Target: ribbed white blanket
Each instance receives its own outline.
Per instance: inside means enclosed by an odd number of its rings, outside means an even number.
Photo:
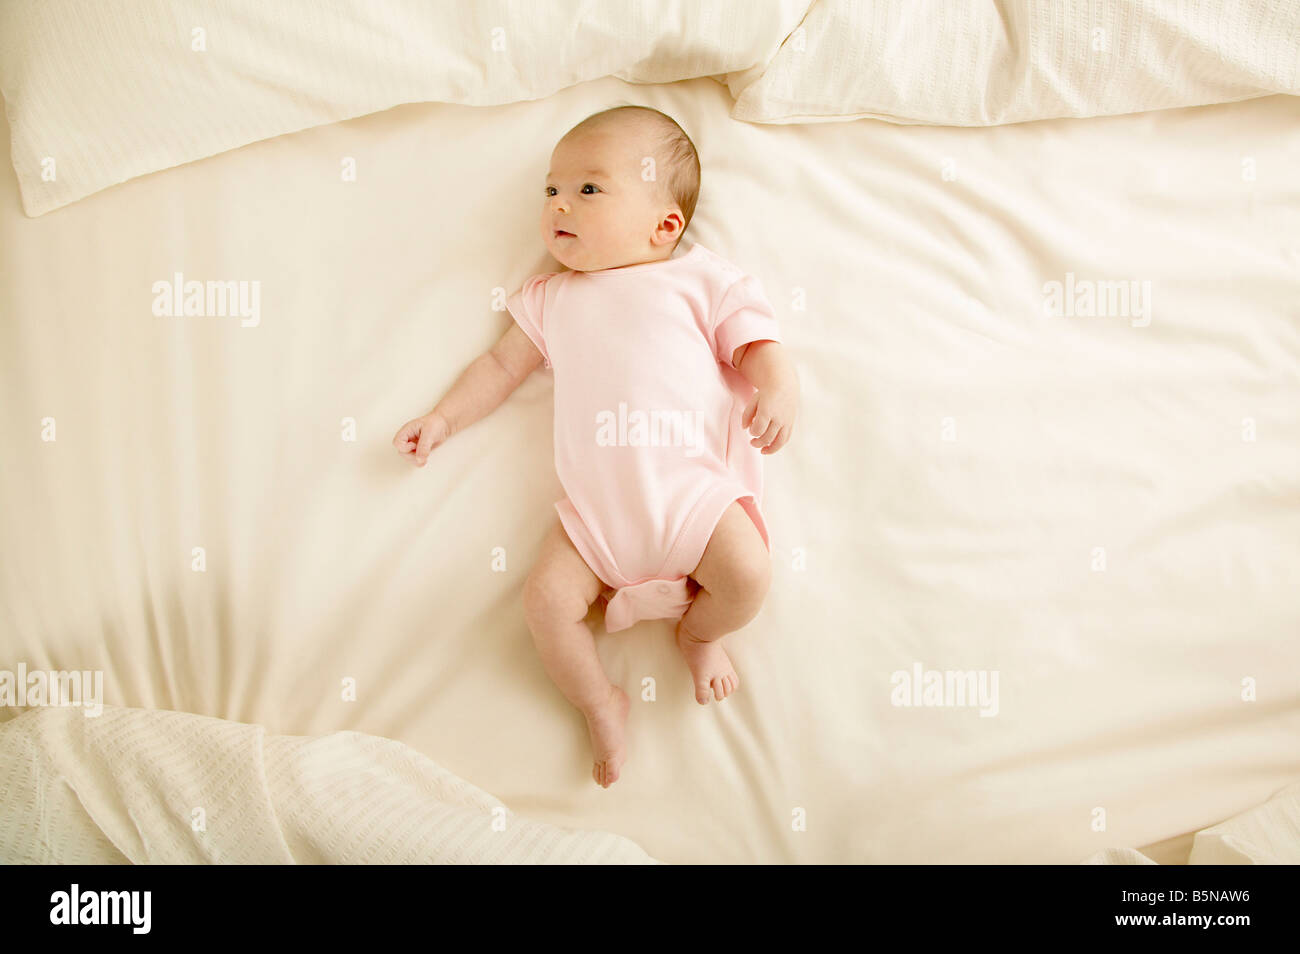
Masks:
[[[263,727],[178,712],[105,706],[101,717],[88,717],[76,708],[31,709],[0,725],[0,863],[147,863],[383,863],[657,863],[632,841],[606,832],[566,829],[514,816],[501,802],[401,742],[349,731],[314,737],[269,735]]]

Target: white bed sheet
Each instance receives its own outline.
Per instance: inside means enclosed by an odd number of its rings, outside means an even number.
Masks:
[[[1142,846],[1203,828],[1259,804],[1300,776],[1300,190],[1300,101],[1286,97],[1130,116],[965,129],[855,123],[763,127],[730,121],[728,91],[708,79],[644,88],[605,78],[538,101],[491,108],[417,104],[256,144],[114,187],[34,220],[23,216],[11,170],[0,188],[0,527],[0,668],[104,669],[105,702],[258,723],[277,736],[356,731],[405,742],[529,818],[629,837],[662,862],[1078,862],[1103,849]],[[519,591],[561,494],[551,460],[551,379],[539,371],[491,417],[447,443],[420,472],[391,450],[395,428],[426,409],[509,324],[497,305],[531,273],[554,269],[535,231],[542,179],[553,143],[577,119],[622,99],[663,108],[691,128],[703,156],[703,197],[688,235],[760,276],[802,374],[804,407],[793,442],[767,462],[766,509],[777,568],[765,610],[729,642],[743,685],[724,705],[698,708],[664,622],[597,640],[610,675],[632,692],[653,676],[658,700],[633,704],[625,776],[607,792],[591,783],[586,729],[543,674],[522,616]],[[261,281],[261,319],[154,317],[152,283],[178,272],[191,279]],[[914,668],[999,672],[998,712],[891,705],[891,674]],[[1066,277],[1152,282],[1152,319],[1045,317],[1043,286]],[[356,159],[357,182],[340,181],[343,158]],[[193,547],[205,547],[206,571],[193,571]],[[57,441],[42,441],[43,419],[55,419]]]

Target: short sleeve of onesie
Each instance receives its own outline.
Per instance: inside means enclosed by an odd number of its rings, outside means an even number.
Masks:
[[[521,289],[507,299],[506,306],[510,314],[542,354],[547,369],[551,368],[550,356],[547,350],[545,340],[545,304],[548,281],[559,272],[535,275],[526,280]]]
[[[781,341],[778,323],[773,309],[756,277],[746,274],[727,289],[718,305],[713,327],[714,351],[719,362],[733,369],[732,358],[736,349],[742,345],[759,340]]]

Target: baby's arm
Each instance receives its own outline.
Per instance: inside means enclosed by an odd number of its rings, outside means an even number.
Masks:
[[[790,438],[799,409],[799,385],[794,366],[780,343],[770,340],[759,340],[739,346],[733,357],[734,366],[757,390],[743,413],[741,423],[754,436],[750,445],[762,448],[762,453],[770,454],[782,448]]]
[[[478,357],[466,368],[431,412],[404,425],[395,436],[393,442],[399,453],[414,455],[414,461],[419,467],[424,465],[430,452],[453,435],[484,417],[501,404],[543,360],[542,354],[517,324],[513,323],[491,349]]]

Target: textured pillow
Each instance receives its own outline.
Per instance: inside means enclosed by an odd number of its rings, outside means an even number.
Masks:
[[[571,85],[611,75],[636,83],[659,83],[719,74],[755,76],[805,14],[813,0],[623,0],[619,2],[487,0],[0,0],[0,84],[11,129],[12,154],[26,213],[33,217],[127,179],[285,133],[424,100],[486,106],[542,98]]]
[[[1300,1],[1284,0],[982,0],[819,0],[757,80],[742,90],[732,87],[735,119],[754,122],[787,123],[877,118],[902,123],[978,126],[1060,117],[1083,117],[1235,101],[1275,93],[1300,93]]]

